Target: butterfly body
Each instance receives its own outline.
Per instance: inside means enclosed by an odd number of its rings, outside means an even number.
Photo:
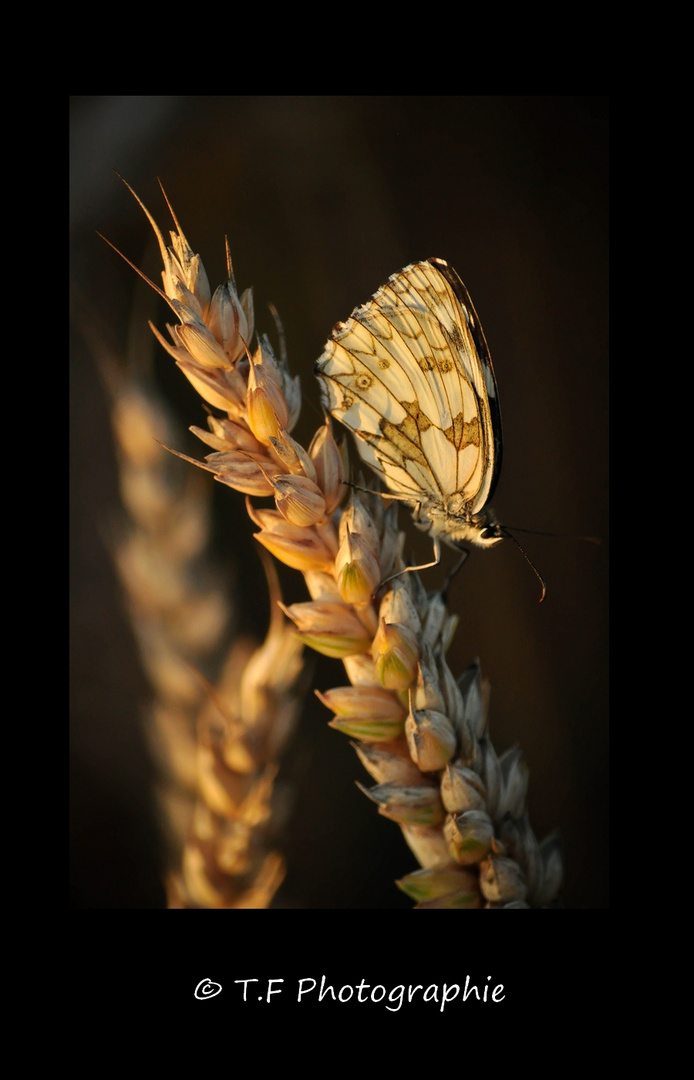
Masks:
[[[390,277],[366,304],[355,309],[348,320],[337,324],[316,366],[326,408],[353,432],[363,461],[381,475],[392,497],[410,504],[416,525],[431,534],[438,563],[441,539],[454,548],[467,543],[486,548],[502,540],[504,534],[488,504],[498,480],[502,454],[501,420],[496,381],[486,341],[468,291],[454,270],[444,260],[432,259],[410,265]]]

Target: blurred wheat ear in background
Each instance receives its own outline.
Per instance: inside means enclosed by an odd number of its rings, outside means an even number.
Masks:
[[[161,446],[177,440],[176,424],[151,377],[150,365],[118,362],[88,324],[86,333],[109,390],[123,511],[111,524],[106,541],[121,580],[129,618],[152,691],[145,725],[156,770],[157,803],[165,849],[167,906],[211,908],[268,907],[284,877],[284,859],[272,846],[281,813],[286,814],[288,799],[273,798],[279,758],[292,731],[305,689],[301,646],[282,615],[278,579],[268,556],[263,557],[270,596],[271,622],[265,642],[260,646],[233,633],[224,580],[229,574],[211,560],[210,485]]]

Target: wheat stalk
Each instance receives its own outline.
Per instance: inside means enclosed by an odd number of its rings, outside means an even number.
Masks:
[[[346,451],[336,442],[328,416],[306,449],[290,436],[300,410],[300,381],[290,376],[284,353],[277,359],[266,336],[255,336],[252,292],[238,294],[227,244],[228,281],[212,294],[200,257],[193,252],[169,204],[175,227],[168,246],[153,217],[132,191],[155,231],[164,265],[163,290],[149,282],[169,305],[179,323],[168,327],[171,343],[151,324],[154,334],[205,402],[223,415],[208,414],[208,429],[190,428],[213,451],[201,462],[179,455],[214,474],[216,480],[245,494],[249,516],[259,530],[255,538],[283,563],[302,572],[311,600],[284,608],[302,641],[320,653],[342,659],[350,684],[318,694],[335,715],[330,726],[350,736],[361,761],[377,784],[364,792],[399,826],[421,867],[396,883],[422,907],[544,907],[555,901],[561,882],[561,859],[555,837],[538,844],[526,814],[527,772],[516,749],[497,757],[488,734],[488,689],[475,663],[456,682],[444,658],[457,624],[439,593],[427,594],[416,572],[393,578],[384,592],[379,583],[405,569],[395,505],[386,510],[380,497],[352,489],[345,507]],[[250,496],[274,496],[275,509],[257,509]]]

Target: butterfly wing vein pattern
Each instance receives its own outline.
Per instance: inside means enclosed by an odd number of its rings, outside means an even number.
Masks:
[[[366,304],[355,309],[349,319],[335,327],[316,366],[326,408],[354,433],[362,460],[380,474],[390,492],[413,505],[417,524],[432,534],[454,546],[466,541],[484,547],[501,540],[501,531],[488,505],[499,475],[502,449],[501,422],[496,382],[486,340],[468,292],[456,272],[441,259],[432,259],[408,266],[389,278]]]

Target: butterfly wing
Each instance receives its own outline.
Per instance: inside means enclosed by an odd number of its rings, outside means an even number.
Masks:
[[[355,434],[362,459],[382,475],[390,491],[416,500],[427,496],[444,506],[451,495],[458,494],[469,515],[480,512],[493,494],[501,464],[501,424],[496,382],[486,340],[468,292],[456,272],[441,259],[432,259],[408,266],[390,277],[369,302],[355,309],[347,322],[337,324],[316,366],[326,407]]]

